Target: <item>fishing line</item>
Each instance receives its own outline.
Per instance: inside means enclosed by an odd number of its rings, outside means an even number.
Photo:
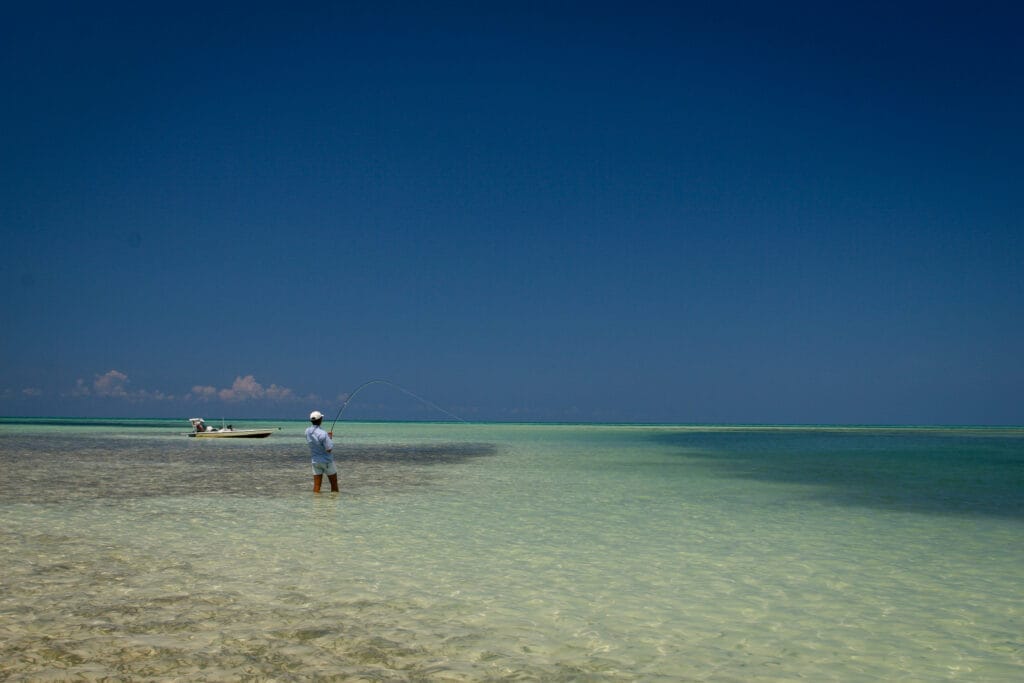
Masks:
[[[332,424],[330,432],[334,432],[334,427],[353,398],[363,389],[374,384],[386,384],[438,411],[460,422],[466,423],[466,421],[450,412],[395,383],[384,379],[372,379],[358,386],[345,400]]]

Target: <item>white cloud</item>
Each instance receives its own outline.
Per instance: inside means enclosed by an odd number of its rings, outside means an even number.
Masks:
[[[128,393],[127,386],[129,382],[127,375],[116,370],[112,370],[101,376],[97,376],[93,383],[93,391],[97,396],[106,397],[128,397]]]
[[[96,375],[90,384],[79,378],[69,395],[76,397],[82,397],[117,398],[133,400],[174,400],[174,396],[158,390],[153,392],[142,389],[134,390],[129,389],[130,380],[126,374],[115,369],[113,369],[102,375]]]
[[[205,386],[197,385],[192,387],[190,392],[190,396],[202,401],[207,401],[217,396],[217,389],[212,386]]]
[[[260,399],[283,400],[288,400],[296,398],[292,389],[272,384],[266,388],[251,375],[236,377],[231,387],[219,389],[212,386],[194,386],[190,391],[189,396],[201,401],[207,401],[216,398],[230,402],[237,402]]]
[[[279,400],[291,399],[295,397],[291,389],[277,386],[276,384],[272,384],[267,388],[266,393],[267,397],[272,399]]]
[[[230,389],[223,389],[218,392],[219,397],[223,400],[228,401],[242,401],[251,399],[262,398],[266,392],[260,383],[256,381],[253,375],[248,375],[244,377],[236,377]]]
[[[264,387],[252,374],[236,377],[230,388],[219,388],[209,385],[195,385],[187,393],[177,396],[158,390],[135,389],[131,387],[131,381],[126,373],[113,369],[101,375],[95,375],[91,382],[80,378],[67,395],[80,398],[94,397],[133,400],[171,401],[180,398],[203,402],[215,400],[238,402],[263,399],[278,401],[299,400],[292,389],[274,384]],[[22,390],[24,396],[37,396],[43,394],[39,389],[27,388]]]
[[[91,391],[90,389],[81,378],[76,380],[75,387],[71,390],[70,395],[76,397],[91,396]]]

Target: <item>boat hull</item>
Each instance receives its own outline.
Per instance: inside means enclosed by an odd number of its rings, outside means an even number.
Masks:
[[[216,431],[196,432],[189,435],[198,438],[265,438],[270,436],[274,431],[270,429],[239,429],[241,430],[221,431]]]

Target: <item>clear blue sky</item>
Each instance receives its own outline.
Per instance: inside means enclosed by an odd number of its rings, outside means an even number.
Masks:
[[[314,407],[333,414],[346,393],[370,378],[387,378],[467,419],[775,423],[1024,423],[1024,55],[1020,47],[1021,12],[1014,3],[679,3],[470,3],[257,3],[7,3],[0,13],[0,221],[3,235],[0,415],[303,417]],[[444,417],[384,384],[361,392],[345,416],[390,419]]]

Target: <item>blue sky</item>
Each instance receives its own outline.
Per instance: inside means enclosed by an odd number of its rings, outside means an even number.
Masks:
[[[1018,46],[1021,11],[1008,4],[878,3],[682,3],[672,10],[660,3],[337,3],[281,4],[42,4],[1,10],[0,219],[3,233],[0,415],[303,417],[313,408],[336,413],[345,394],[369,378],[386,378],[469,420],[643,421],[647,422],[1024,424],[1024,371],[1024,59]],[[387,419],[444,418],[385,384],[362,391],[345,416]]]

